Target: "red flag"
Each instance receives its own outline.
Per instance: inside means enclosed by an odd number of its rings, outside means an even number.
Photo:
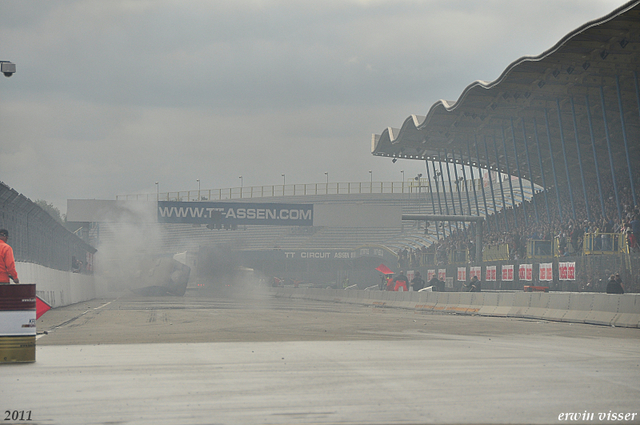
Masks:
[[[384,274],[384,275],[395,274],[390,269],[383,264],[381,264],[374,270],[376,270]]]
[[[45,313],[51,309],[51,306],[43,300],[40,297],[36,296],[36,320],[38,319]]]

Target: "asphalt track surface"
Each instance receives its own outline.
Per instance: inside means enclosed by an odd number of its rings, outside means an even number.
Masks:
[[[60,424],[296,424],[565,423],[640,423],[640,330],[520,319],[442,314],[295,299],[278,299],[267,293],[223,294],[189,290],[184,297],[141,297],[130,294],[87,302],[48,311],[37,323],[36,363],[0,365],[0,407],[3,423]],[[11,420],[14,412],[30,412],[31,421]],[[580,420],[565,420],[564,414],[580,414]]]

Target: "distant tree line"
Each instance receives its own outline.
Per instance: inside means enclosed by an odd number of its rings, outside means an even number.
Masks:
[[[53,205],[53,204],[41,199],[39,199],[33,202],[45,211],[61,224],[64,225],[66,220],[66,215],[62,215],[59,209]]]

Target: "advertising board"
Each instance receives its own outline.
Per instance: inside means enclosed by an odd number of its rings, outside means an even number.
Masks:
[[[163,223],[211,224],[230,225],[269,225],[292,226],[313,226],[313,204],[250,203],[228,202],[194,202],[158,201],[158,209],[157,214],[158,222]]]

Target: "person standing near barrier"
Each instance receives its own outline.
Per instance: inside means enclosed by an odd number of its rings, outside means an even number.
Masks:
[[[413,287],[413,291],[417,292],[423,289],[425,282],[422,278],[419,272],[416,272],[414,277],[411,282],[411,286]]]
[[[479,279],[474,275],[470,281],[466,286],[468,292],[480,292],[481,290],[481,285]]]
[[[606,287],[606,293],[609,294],[624,294],[624,288],[619,273],[614,274],[616,275],[611,275]]]
[[[440,291],[439,286],[439,282],[440,282],[437,276],[435,274],[429,281],[427,284],[430,287],[432,287],[432,291]]]
[[[401,289],[404,291],[408,291],[408,289],[407,285],[408,279],[404,273],[404,271],[400,271],[400,273],[394,278],[395,284],[394,291],[398,291]]]
[[[10,284],[10,280],[13,280],[17,285],[19,282],[18,275],[15,266],[15,261],[12,248],[7,243],[9,232],[5,229],[0,229],[0,284]]]

